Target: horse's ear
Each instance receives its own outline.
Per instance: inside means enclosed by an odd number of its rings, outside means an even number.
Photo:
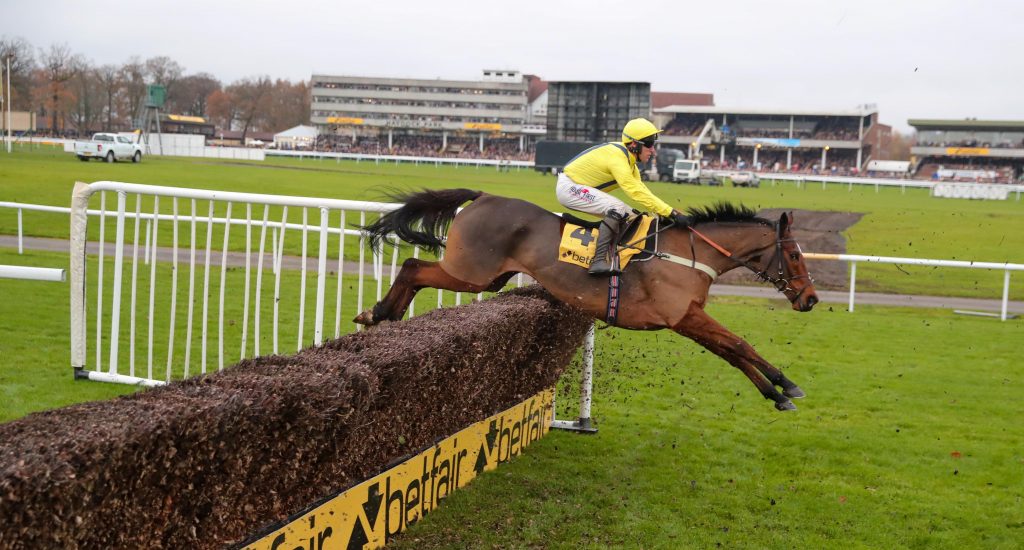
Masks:
[[[791,225],[793,220],[793,216],[792,212],[787,213],[783,212],[780,218],[779,222],[781,231],[785,232],[790,225]]]

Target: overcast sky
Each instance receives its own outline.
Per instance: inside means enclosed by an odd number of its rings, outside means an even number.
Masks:
[[[906,132],[908,118],[967,118],[1024,120],[1024,0],[991,0],[867,0],[830,2],[785,0],[687,1],[444,1],[244,1],[192,0],[121,2],[2,0],[0,4],[0,36],[24,38],[39,48],[62,42],[95,64],[123,63],[130,57],[168,56],[184,66],[187,74],[207,71],[225,83],[255,74],[306,81],[313,73],[417,78],[478,79],[483,68],[514,69],[550,80],[648,81],[656,91],[713,93],[717,106],[792,109],[851,109],[866,102],[878,105],[882,122]]]

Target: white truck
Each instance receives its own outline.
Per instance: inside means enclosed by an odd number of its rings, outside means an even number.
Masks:
[[[107,162],[114,162],[118,160],[130,160],[137,163],[142,160],[142,149],[141,144],[133,142],[131,138],[111,133],[95,133],[90,141],[75,141],[74,146],[74,152],[79,159],[84,162],[94,158],[103,160]]]
[[[723,185],[722,180],[716,176],[716,172],[703,170],[701,166],[701,161],[697,159],[680,159],[675,162],[672,175],[672,181],[676,183],[689,183],[699,185],[719,186]]]
[[[675,160],[672,176],[672,182],[698,183],[701,175],[701,170],[700,161],[695,159],[691,160],[685,159]]]

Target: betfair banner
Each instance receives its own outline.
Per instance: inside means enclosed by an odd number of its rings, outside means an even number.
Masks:
[[[380,547],[434,509],[457,488],[463,487],[483,472],[492,470],[522,453],[527,446],[547,434],[553,417],[554,388],[541,392],[513,407],[466,428],[391,469],[345,491],[295,518],[285,525],[245,546],[246,550],[318,550]]]
[[[499,123],[475,123],[471,122],[464,124],[464,128],[472,130],[480,130],[499,131],[502,129],[502,125]]]
[[[989,148],[967,147],[946,147],[946,155],[957,156],[988,156],[990,152]]]
[[[361,125],[364,123],[364,119],[360,118],[348,117],[327,117],[327,122],[330,124],[353,125]]]

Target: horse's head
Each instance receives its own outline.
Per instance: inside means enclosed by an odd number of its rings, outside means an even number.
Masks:
[[[772,284],[789,299],[794,310],[803,312],[810,311],[819,300],[811,278],[805,264],[802,252],[791,232],[793,217],[792,213],[783,213],[775,226],[775,245],[773,254],[763,256],[763,263],[759,266],[758,275]]]

